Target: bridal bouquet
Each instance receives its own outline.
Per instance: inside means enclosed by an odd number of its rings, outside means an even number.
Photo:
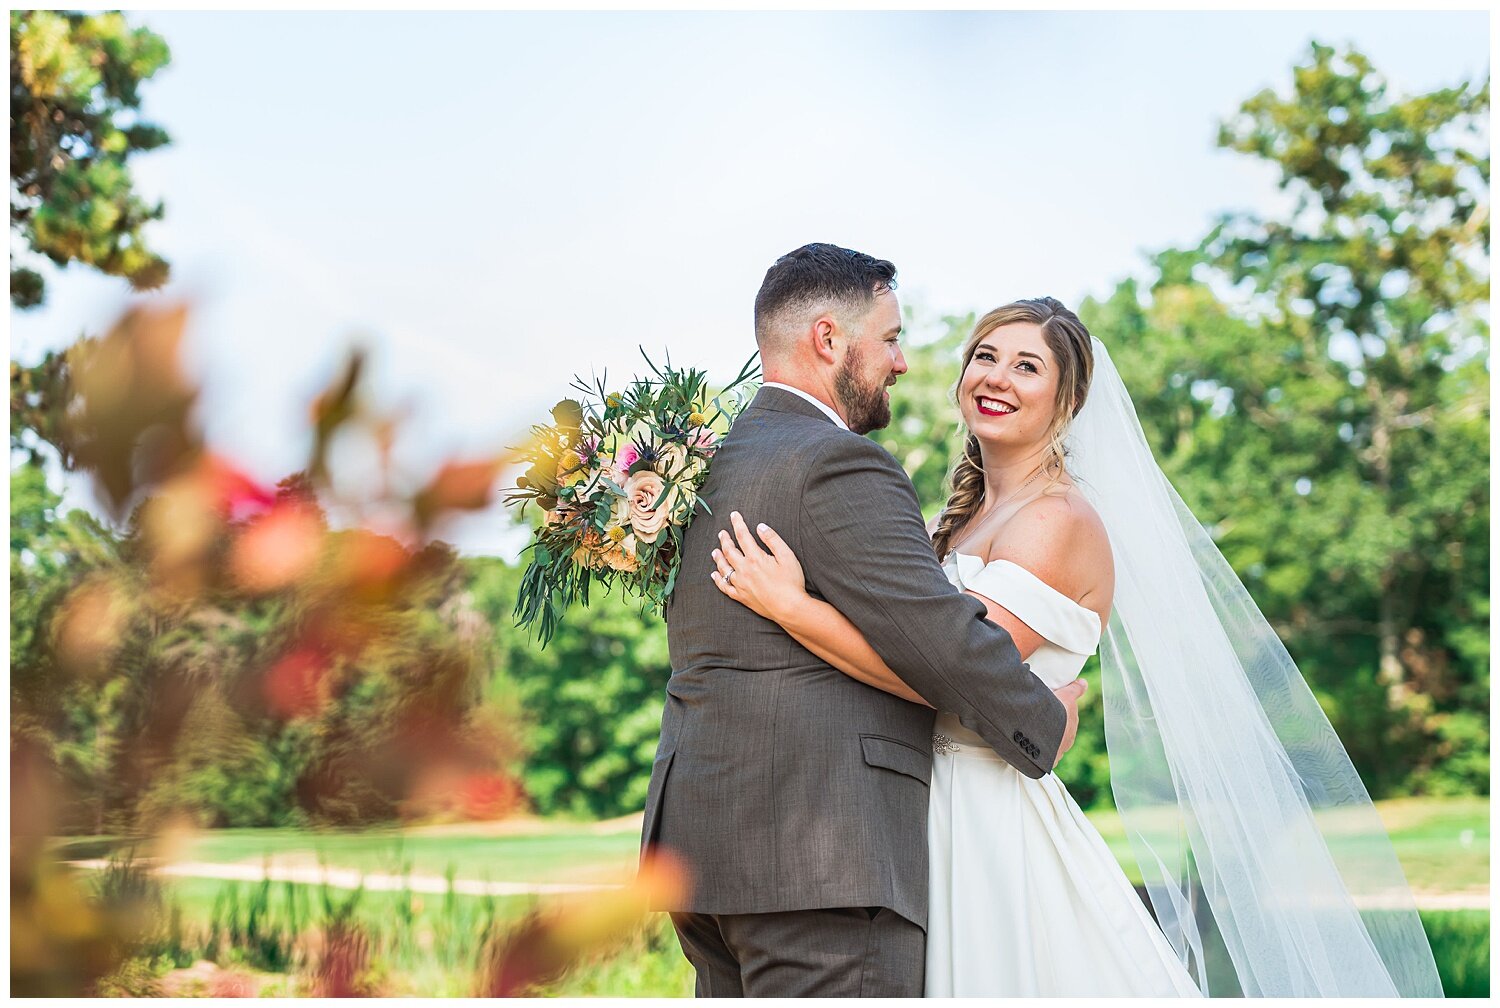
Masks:
[[[633,379],[621,392],[607,392],[603,380],[594,387],[574,378],[581,397],[561,400],[552,411],[553,424],[532,426],[529,444],[519,454],[529,467],[506,498],[506,504],[537,505],[544,512],[527,548],[531,559],[523,577],[515,612],[520,627],[539,621],[542,645],[551,638],[563,609],[576,599],[587,605],[591,581],[608,591],[618,582],[626,593],[641,598],[644,610],[662,611],[676,583],[683,534],[699,508],[707,509],[697,497],[720,439],[742,406],[747,385],[759,376],[753,357],[721,393],[713,396],[703,371],[660,368],[646,358],[651,376]]]

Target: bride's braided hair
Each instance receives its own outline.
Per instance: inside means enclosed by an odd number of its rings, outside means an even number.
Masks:
[[[996,328],[1016,322],[1037,323],[1058,367],[1058,386],[1053,419],[1048,431],[1049,451],[1042,465],[1051,485],[1058,483],[1064,471],[1066,451],[1062,442],[1071,421],[1084,404],[1092,377],[1093,359],[1090,333],[1076,315],[1055,298],[1016,301],[993,310],[980,319],[965,345],[959,383],[980,343]],[[972,433],[966,433],[963,448],[949,475],[949,495],[933,535],[933,545],[939,559],[945,557],[953,535],[969,521],[983,502],[985,485],[979,441]],[[958,383],[953,391],[957,399]]]

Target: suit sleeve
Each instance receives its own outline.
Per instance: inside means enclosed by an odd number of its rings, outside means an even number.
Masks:
[[[1035,779],[1048,774],[1065,730],[1066,711],[1051,689],[1028,669],[1007,632],[987,619],[985,605],[951,586],[934,554],[910,480],[890,454],[863,437],[831,438],[809,466],[801,497],[805,571],[814,588],[859,628],[876,652],[902,679],[938,709],[952,712],[1022,774]]]

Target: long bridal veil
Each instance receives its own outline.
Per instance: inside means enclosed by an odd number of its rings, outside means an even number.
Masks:
[[[1384,827],[1344,748],[1286,650],[1216,546],[1170,484],[1153,458],[1127,391],[1104,345],[1094,339],[1095,370],[1090,393],[1069,434],[1070,471],[1107,526],[1116,564],[1115,608],[1101,644],[1105,724],[1114,795],[1159,923],[1205,994],[1252,996],[1443,996],[1436,969],[1411,893]]]

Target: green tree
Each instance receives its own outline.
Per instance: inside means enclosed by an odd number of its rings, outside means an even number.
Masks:
[[[1286,96],[1268,90],[1250,99],[1221,129],[1220,145],[1273,162],[1296,206],[1284,219],[1228,213],[1197,248],[1159,254],[1149,291],[1123,282],[1109,299],[1081,307],[1085,319],[1110,348],[1165,470],[1217,542],[1305,671],[1372,790],[1488,790],[1488,577],[1487,159],[1482,136],[1489,84],[1461,86],[1410,97],[1394,97],[1363,55],[1315,44]]]
[[[524,724],[525,788],[537,811],[600,818],[630,813],[643,807],[658,738],[665,687],[670,674],[665,625],[658,616],[642,615],[637,603],[596,595],[587,610],[577,604],[568,609],[546,649],[539,648],[531,635],[511,625],[522,571],[497,559],[470,559],[472,605],[494,629],[501,692],[520,704]]]
[[[163,215],[162,203],[149,204],[136,193],[128,162],[133,154],[158,148],[170,141],[164,130],[140,118],[139,87],[170,61],[165,40],[143,28],[132,28],[120,13],[88,14],[47,11],[13,11],[10,16],[11,68],[11,229],[32,250],[62,268],[75,261],[129,280],[138,290],[156,287],[167,281],[168,264],[150,249],[142,232],[147,223]],[[46,290],[41,274],[12,260],[11,303],[23,309],[41,304]]]
[[[111,532],[82,510],[60,513],[61,498],[49,488],[42,467],[26,464],[11,472],[10,645],[12,739],[34,743],[52,753],[58,765],[86,785],[79,789],[90,809],[76,818],[86,829],[102,826],[100,792],[116,750],[119,722],[120,688],[88,674],[83,689],[59,688],[52,625],[53,617],[67,594],[92,574],[117,568],[118,544]]]
[[[319,576],[272,593],[251,596],[221,588],[189,600],[154,598],[140,517],[149,497],[118,537],[81,510],[63,516],[40,468],[24,463],[12,472],[11,639],[13,737],[40,744],[64,777],[71,799],[60,815],[66,828],[96,832],[155,824],[174,813],[189,812],[205,826],[272,826],[317,822],[343,824],[388,821],[397,815],[423,762],[414,748],[461,764],[464,745],[505,731],[506,717],[482,695],[491,670],[479,659],[481,622],[466,601],[464,568],[451,551],[437,545],[418,555],[398,594],[353,604],[337,617],[355,625],[329,628],[321,638],[329,651],[316,674],[327,681],[327,699],[289,715],[266,689],[289,654],[305,653],[308,626],[329,622],[328,586]],[[352,547],[370,545],[363,532],[332,532],[322,568],[336,568]],[[462,730],[452,737],[442,729],[454,709],[462,711]],[[354,638],[343,646],[330,638],[336,633]],[[97,623],[108,631],[87,633]]]
[[[946,501],[946,479],[956,454],[962,448],[961,425],[953,392],[958,376],[962,346],[978,318],[974,314],[963,316],[944,316],[937,322],[937,334],[902,347],[909,369],[895,387],[891,405],[892,421],[886,428],[869,436],[899,460],[912,480],[925,516],[932,518]],[[906,306],[907,330],[928,328],[918,324],[911,305]]]

